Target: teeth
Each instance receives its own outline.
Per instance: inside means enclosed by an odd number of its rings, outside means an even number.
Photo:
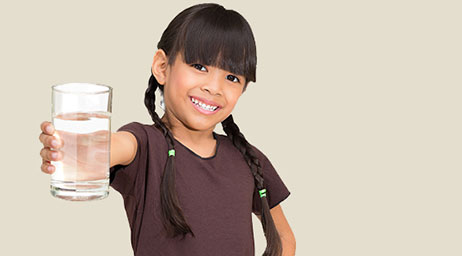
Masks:
[[[204,109],[209,111],[213,111],[217,109],[217,106],[211,106],[201,102],[194,98],[191,98],[192,102],[197,105]]]

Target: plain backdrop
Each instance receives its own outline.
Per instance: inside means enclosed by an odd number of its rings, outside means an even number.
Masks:
[[[258,147],[268,156],[292,194],[281,205],[297,239],[297,255],[462,255],[461,158],[462,149],[461,94],[462,43],[461,32],[462,17],[460,1],[252,1],[217,1],[241,13],[250,23],[256,38],[258,58],[257,82],[250,85],[233,112],[236,122],[250,142]],[[106,84],[113,87],[112,131],[129,122],[152,123],[143,99],[157,42],[169,22],[182,10],[199,2],[193,1],[43,1],[1,1],[0,8],[1,163],[2,167],[0,224],[2,240],[0,255],[133,255],[130,242],[130,232],[121,196],[112,187],[108,199],[83,203],[69,202],[53,198],[49,191],[49,176],[40,171],[40,122],[51,119],[51,85],[70,82],[85,82]],[[266,246],[260,222],[254,217],[256,255],[260,255]]]

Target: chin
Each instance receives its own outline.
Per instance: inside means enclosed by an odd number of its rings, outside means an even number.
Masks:
[[[206,122],[199,120],[191,120],[193,121],[189,121],[185,126],[192,130],[196,131],[200,131],[213,130],[215,127],[217,123],[211,122],[210,120],[207,122]]]

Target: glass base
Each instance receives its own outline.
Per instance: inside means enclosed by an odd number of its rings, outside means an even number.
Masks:
[[[106,198],[109,194],[108,183],[105,179],[104,181],[98,181],[76,182],[70,182],[52,181],[50,188],[50,192],[54,197],[66,200],[73,201],[87,201],[98,200]]]

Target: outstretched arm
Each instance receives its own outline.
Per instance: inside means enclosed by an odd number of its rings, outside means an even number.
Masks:
[[[287,221],[280,205],[277,205],[270,210],[273,219],[278,232],[281,238],[282,245],[283,251],[282,256],[291,256],[295,255],[296,243],[295,237],[289,224]],[[257,214],[257,217],[261,220],[261,216]]]
[[[119,164],[123,165],[127,165],[131,163],[136,156],[137,146],[137,141],[135,137],[132,133],[124,131],[119,131],[121,132],[112,133],[111,138],[110,161],[110,166],[118,165]]]

